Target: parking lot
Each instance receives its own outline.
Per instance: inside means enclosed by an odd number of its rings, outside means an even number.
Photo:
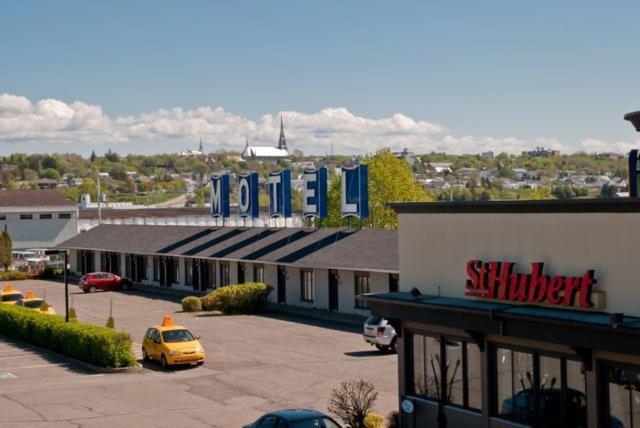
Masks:
[[[177,323],[185,325],[198,335],[207,353],[207,360],[203,367],[189,367],[163,371],[154,363],[145,364],[144,370],[130,373],[96,374],[75,366],[63,358],[59,358],[35,348],[0,338],[0,406],[3,410],[0,426],[173,426],[204,426],[239,427],[271,409],[310,407],[324,412],[332,388],[347,379],[371,379],[380,392],[376,410],[384,414],[397,407],[397,356],[380,354],[363,342],[358,328],[296,316],[269,314],[261,316],[197,316],[181,313],[177,298],[140,292],[108,292],[85,294],[72,284],[70,291],[80,321],[105,325],[112,301],[116,327],[130,333],[138,356],[140,342],[147,327],[159,323],[164,315],[171,314]],[[60,282],[34,281],[18,281],[13,285],[24,292],[31,288],[40,297],[46,291],[47,300],[59,314],[64,313],[64,287]]]

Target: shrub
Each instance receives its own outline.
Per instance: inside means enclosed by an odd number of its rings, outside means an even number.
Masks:
[[[272,290],[269,285],[261,283],[246,283],[227,286],[217,289],[205,296],[206,304],[206,308],[214,307],[226,314],[253,313],[260,312],[265,309],[268,301],[268,297]]]
[[[77,322],[77,313],[74,307],[70,307],[72,308],[69,308],[68,317],[69,315],[69,321],[72,322]]]
[[[400,428],[400,415],[398,411],[396,410],[392,410],[387,416],[387,428]]]
[[[115,321],[113,316],[110,316],[107,321],[106,326],[106,328],[115,329]]]
[[[15,271],[7,271],[9,272],[4,272],[0,273],[0,281],[10,281],[23,280],[30,279],[31,277],[27,272]]]
[[[199,298],[195,296],[188,296],[181,300],[182,310],[185,312],[197,312],[202,310],[202,306],[200,298]]]
[[[357,381],[344,381],[336,388],[332,391],[328,406],[328,410],[339,418],[347,425],[353,428],[366,428],[365,422],[365,418],[371,411],[377,399],[378,395],[372,382],[365,380]]]
[[[93,325],[76,322],[67,324],[62,316],[44,314],[24,308],[11,305],[0,305],[0,333],[13,338],[99,366],[112,368],[132,366],[136,361],[132,353],[131,339],[128,333]]]
[[[373,412],[366,414],[364,421],[364,426],[367,428],[385,428],[385,417],[380,414]]]
[[[55,269],[51,267],[47,267],[38,274],[38,278],[43,279],[54,279],[59,277],[63,275],[63,270],[61,269]]]
[[[217,311],[219,310],[216,297],[212,292],[200,298],[202,310],[207,311]]]

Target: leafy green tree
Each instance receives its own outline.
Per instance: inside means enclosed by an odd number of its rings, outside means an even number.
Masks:
[[[397,228],[397,216],[393,210],[386,205],[390,202],[419,201],[427,201],[427,196],[420,184],[413,177],[411,168],[405,160],[397,159],[388,149],[379,151],[373,156],[364,157],[363,163],[368,165],[369,205],[369,218],[364,221],[363,226],[374,228]],[[322,224],[328,227],[342,227],[349,224],[348,219],[341,219],[341,179],[335,176],[328,191],[328,217]]]
[[[54,179],[52,180],[57,180],[60,178],[60,174],[56,169],[50,168],[45,168],[41,170],[41,175],[43,178]]]
[[[95,151],[96,150],[92,150],[90,157],[90,162],[93,163],[94,163],[97,157]]]
[[[0,235],[0,266],[4,268],[6,272],[12,264],[12,241],[7,229],[5,225],[4,231]]]
[[[617,190],[616,186],[609,184],[605,184],[601,187],[600,196],[602,198],[615,198],[617,195]]]

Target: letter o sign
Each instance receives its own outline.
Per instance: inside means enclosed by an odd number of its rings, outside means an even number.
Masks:
[[[243,177],[240,179],[239,186],[239,203],[240,213],[244,213],[248,212],[250,203],[249,184],[247,179]]]

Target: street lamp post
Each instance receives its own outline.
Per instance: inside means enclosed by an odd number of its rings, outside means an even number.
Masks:
[[[634,198],[638,198],[638,174],[640,171],[640,158],[638,149],[634,149],[630,151],[628,159],[628,181],[629,197]],[[636,131],[640,132],[640,111],[625,113],[624,119],[632,123]]]

